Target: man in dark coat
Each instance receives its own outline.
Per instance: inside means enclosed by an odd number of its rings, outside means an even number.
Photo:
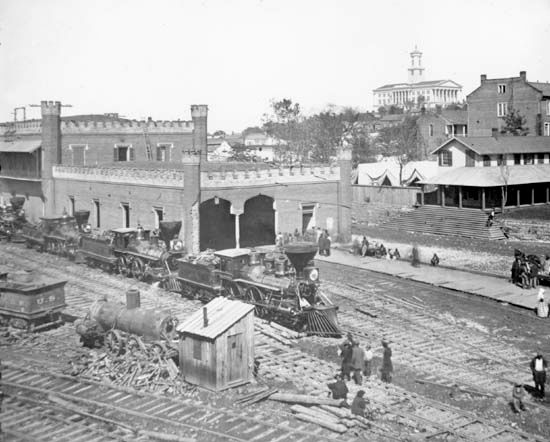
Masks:
[[[347,386],[341,374],[337,374],[335,377],[336,381],[333,383],[328,383],[328,387],[331,393],[333,399],[342,399],[347,400],[347,395],[349,391]]]
[[[340,356],[342,359],[341,370],[343,379],[347,380],[351,380],[351,376],[352,364],[351,366],[352,358],[352,348],[354,341],[351,333],[348,333],[347,338],[343,343],[339,345],[340,352]]]
[[[516,257],[512,265],[511,272],[511,280],[513,284],[517,284],[518,283],[520,278],[519,279],[520,272],[521,262],[519,257]]]
[[[381,372],[381,380],[384,382],[390,383],[392,379],[393,366],[391,358],[392,354],[392,351],[386,341],[382,341],[382,345],[384,349],[383,354],[383,358]]]
[[[364,398],[365,391],[363,390],[359,390],[351,405],[351,410],[352,414],[357,415],[365,418],[366,401]]]
[[[531,361],[530,366],[532,373],[535,385],[535,389],[542,400],[545,396],[545,385],[546,379],[547,361],[543,357],[539,351],[537,354]]]

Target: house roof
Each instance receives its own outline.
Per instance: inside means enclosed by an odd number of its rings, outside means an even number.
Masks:
[[[546,82],[529,82],[529,84],[542,92],[544,96],[550,96],[550,83]]]
[[[467,124],[468,114],[467,110],[443,110],[440,116],[444,119],[448,121],[449,123],[465,125]]]
[[[0,152],[25,153],[30,153],[36,150],[41,147],[41,140],[16,140],[12,141],[0,141]]]
[[[540,136],[502,136],[500,137],[454,137],[448,140],[431,152],[433,154],[453,141],[457,141],[468,148],[480,155],[501,154],[526,153],[546,153],[550,152],[550,137]]]
[[[493,187],[505,185],[503,174],[508,173],[507,185],[517,185],[546,182],[550,182],[550,165],[546,164],[535,164],[533,165],[516,165],[503,168],[499,166],[485,167],[465,167],[451,168],[431,178],[421,181],[422,184],[445,185],[479,187]]]
[[[187,320],[177,326],[177,332],[184,334],[190,334],[210,339],[214,339],[223,333],[250,312],[254,310],[254,306],[236,300],[232,300],[222,297],[217,297],[202,308],[193,313]],[[208,321],[208,325],[204,328],[203,312],[203,308],[206,308]]]

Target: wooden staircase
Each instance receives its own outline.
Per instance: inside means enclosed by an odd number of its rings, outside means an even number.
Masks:
[[[495,224],[489,228],[486,225],[488,214],[479,209],[471,209],[425,205],[410,212],[404,213],[380,225],[380,227],[402,230],[412,232],[442,235],[461,236],[480,239],[489,239],[493,240],[506,239],[499,226]]]

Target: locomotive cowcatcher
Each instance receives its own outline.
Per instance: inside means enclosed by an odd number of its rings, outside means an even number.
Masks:
[[[160,221],[158,237],[149,230],[139,226],[135,228],[122,228],[112,229],[99,236],[91,235],[81,237],[80,246],[77,252],[78,260],[83,260],[90,266],[96,266],[108,271],[119,273],[128,277],[133,277],[139,280],[157,280],[169,273],[174,266],[174,260],[184,255],[183,243],[179,240],[175,239],[181,229],[181,221]],[[158,242],[159,238],[164,241],[165,246]]]
[[[178,259],[178,273],[165,280],[165,287],[170,290],[179,292],[184,295],[207,301],[216,296],[226,296],[243,300],[254,305],[256,316],[271,320],[310,334],[325,336],[341,336],[337,321],[337,308],[320,290],[318,268],[314,266],[312,260],[317,251],[317,245],[310,243],[295,243],[285,246],[284,251],[264,252],[248,249],[228,249],[215,252],[209,257],[189,257]]]

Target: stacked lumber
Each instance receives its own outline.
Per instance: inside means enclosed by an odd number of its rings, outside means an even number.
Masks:
[[[125,387],[129,387],[140,390],[175,395],[194,393],[196,388],[184,382],[177,366],[171,358],[159,355],[151,356],[150,353],[138,351],[130,352],[118,356],[108,353],[92,351],[87,356],[82,355],[72,360],[70,374],[76,376],[80,376]]]
[[[382,432],[388,431],[383,425],[374,423],[372,411],[367,412],[368,418],[352,414],[346,401],[299,394],[292,394],[274,393],[268,397],[271,400],[294,404],[290,408],[295,417],[299,420],[315,424],[334,432],[341,434],[351,430],[357,431],[366,429],[370,430],[374,428]]]
[[[277,389],[270,389],[268,386],[263,388],[259,389],[242,396],[235,401],[235,404],[242,406],[248,406],[258,402],[267,398],[278,391]]]

